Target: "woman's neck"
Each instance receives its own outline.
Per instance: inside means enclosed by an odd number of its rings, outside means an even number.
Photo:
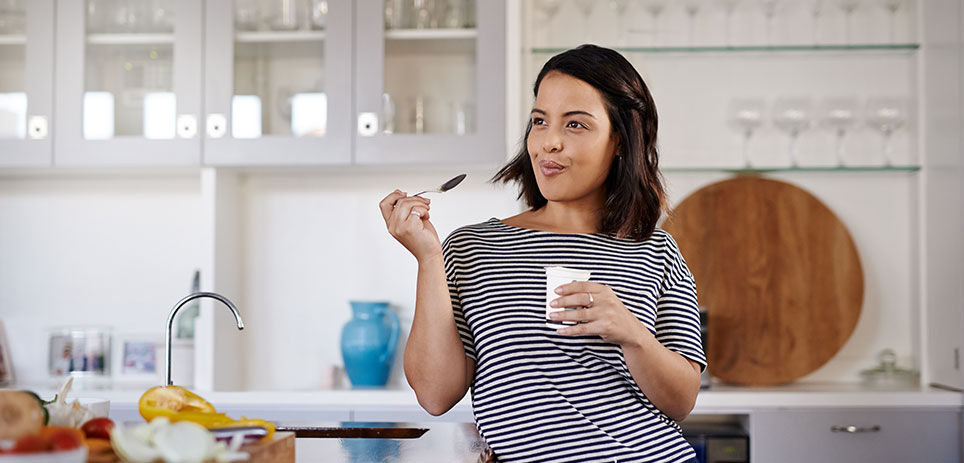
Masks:
[[[527,211],[502,221],[508,225],[558,233],[598,233],[598,226],[601,215],[601,207],[584,204],[574,204],[551,202],[539,209]]]

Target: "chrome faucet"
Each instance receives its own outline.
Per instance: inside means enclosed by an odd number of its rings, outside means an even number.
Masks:
[[[167,358],[166,367],[166,385],[169,386],[173,385],[171,374],[172,346],[172,329],[176,313],[188,302],[194,299],[207,297],[215,299],[221,302],[229,308],[233,314],[236,320],[238,330],[243,330],[244,325],[238,310],[232,302],[223,296],[219,294],[211,292],[195,292],[186,296],[176,303],[170,312],[168,318],[166,332],[166,354]]]

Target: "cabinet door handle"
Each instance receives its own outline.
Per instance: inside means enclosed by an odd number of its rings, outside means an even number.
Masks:
[[[838,433],[849,433],[853,434],[860,433],[875,433],[881,431],[881,426],[877,425],[867,426],[869,427],[863,427],[851,425],[842,426],[838,425],[832,425],[831,428],[831,432]]]

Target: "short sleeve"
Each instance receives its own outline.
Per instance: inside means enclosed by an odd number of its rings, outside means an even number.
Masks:
[[[458,279],[456,260],[454,249],[459,247],[455,244],[457,241],[455,232],[447,238],[443,244],[443,257],[445,264],[446,279],[449,291],[454,318],[457,330],[461,339],[465,355],[474,361],[477,360],[474,339],[462,308]]]
[[[664,274],[660,294],[657,301],[657,314],[655,326],[656,337],[659,342],[669,349],[701,365],[701,370],[706,368],[707,363],[702,345],[697,294],[694,278],[689,270],[677,245],[667,232],[666,236]]]

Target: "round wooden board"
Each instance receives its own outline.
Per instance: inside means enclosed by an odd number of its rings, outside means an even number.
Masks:
[[[708,310],[707,354],[710,374],[722,381],[735,384],[761,386],[789,383],[818,369],[837,353],[853,332],[861,311],[863,298],[863,275],[856,247],[846,228],[830,210],[813,195],[788,183],[752,176],[740,176],[703,187],[684,199],[669,215],[662,227],[675,238],[696,281],[700,304]]]

